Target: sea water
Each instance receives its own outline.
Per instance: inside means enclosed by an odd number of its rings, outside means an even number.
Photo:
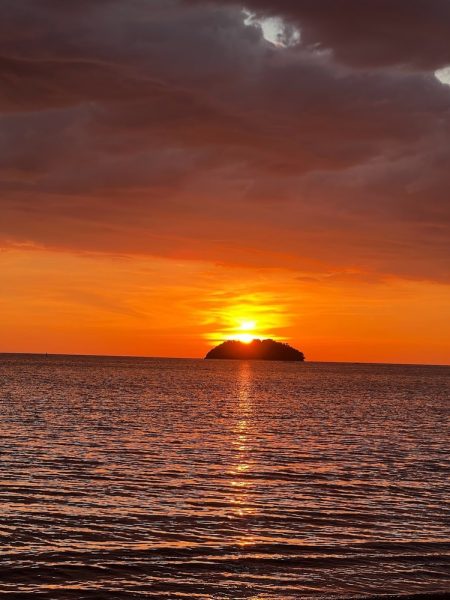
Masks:
[[[0,595],[13,598],[123,598],[250,599],[254,600],[442,594],[450,590],[448,409],[450,392],[450,367],[178,360],[0,355]]]

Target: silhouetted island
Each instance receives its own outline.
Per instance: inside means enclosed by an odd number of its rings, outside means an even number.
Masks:
[[[231,340],[223,343],[213,349],[206,355],[205,359],[233,359],[256,360],[291,361],[304,361],[305,357],[303,353],[286,344],[269,339],[263,340],[256,339],[247,344],[239,341]]]

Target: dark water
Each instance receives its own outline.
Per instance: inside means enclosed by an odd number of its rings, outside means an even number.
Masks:
[[[298,364],[52,357],[0,356],[0,503],[0,596],[28,598],[217,598],[257,600],[443,593],[450,590],[448,410],[450,368],[323,364]]]

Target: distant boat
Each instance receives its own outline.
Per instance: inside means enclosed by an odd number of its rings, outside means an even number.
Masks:
[[[287,344],[268,339],[262,340],[256,339],[249,343],[233,340],[226,341],[208,352],[205,359],[240,360],[262,360],[303,362],[306,359],[303,353]]]

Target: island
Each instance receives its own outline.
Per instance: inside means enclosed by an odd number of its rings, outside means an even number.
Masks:
[[[248,360],[292,361],[302,362],[306,359],[303,353],[287,344],[268,339],[264,340],[255,339],[249,343],[233,340],[226,341],[208,352],[205,359]]]

